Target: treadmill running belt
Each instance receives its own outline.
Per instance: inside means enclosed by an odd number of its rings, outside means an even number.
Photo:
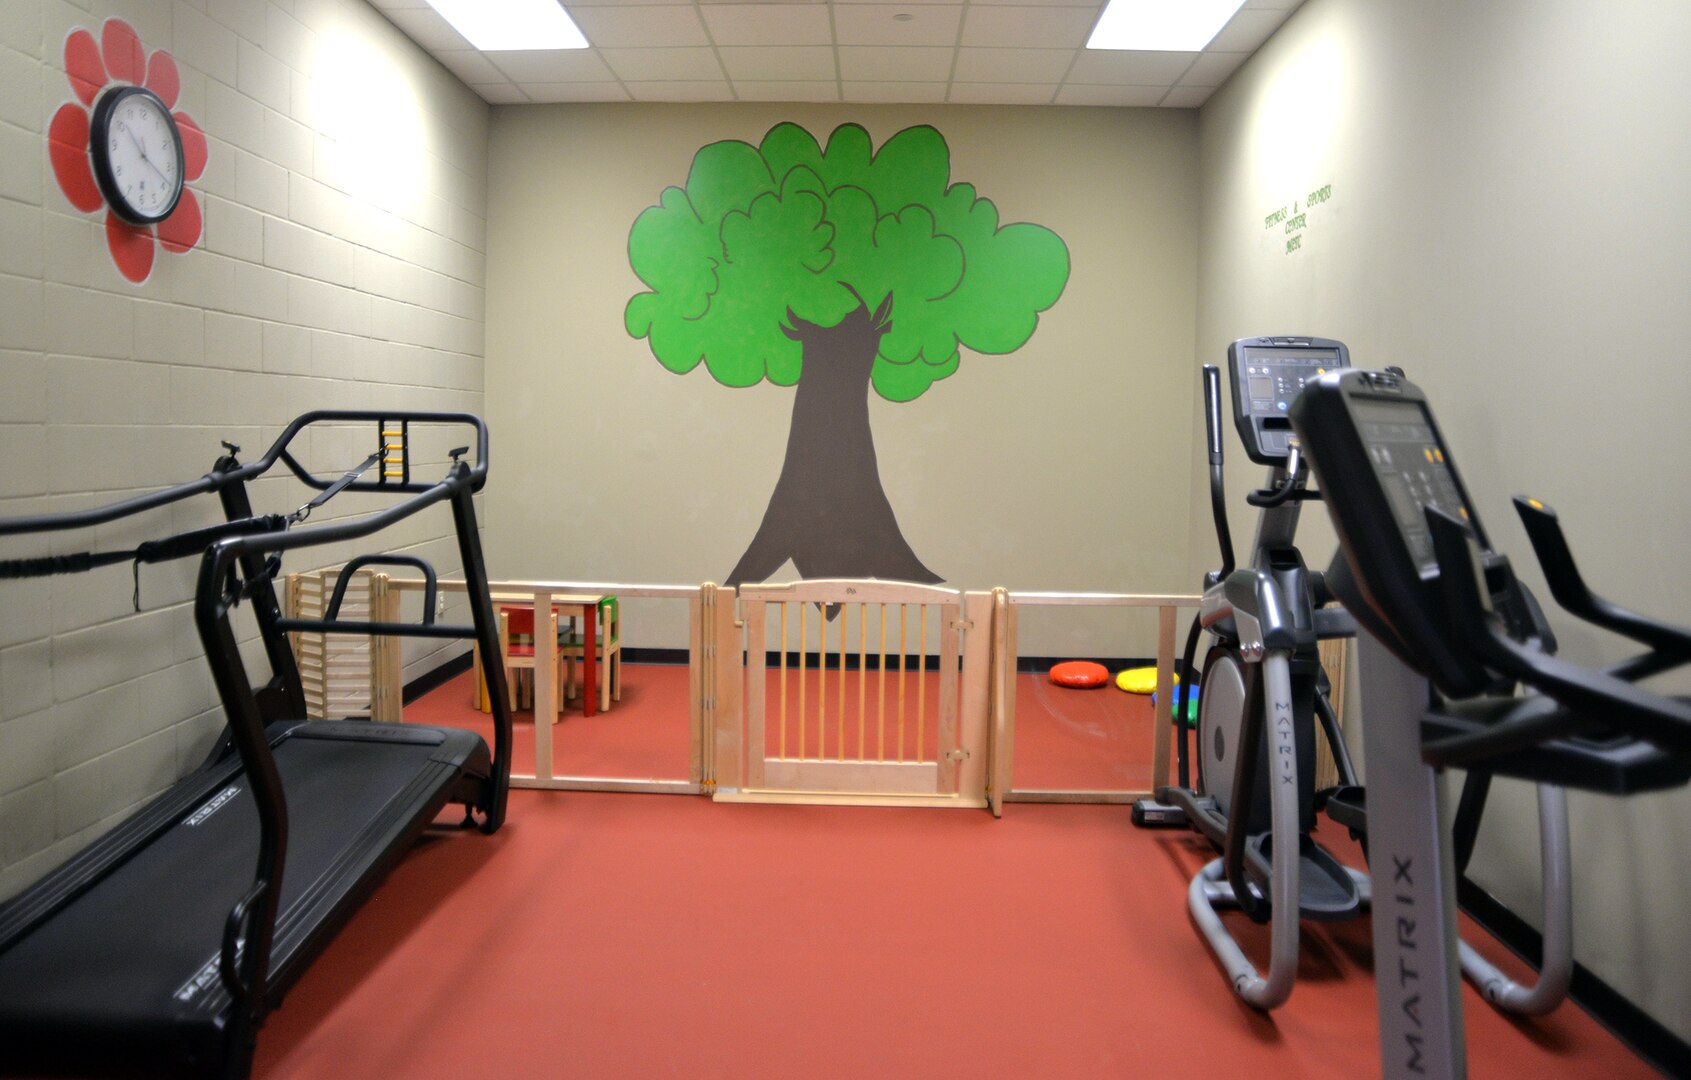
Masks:
[[[254,881],[259,836],[255,807],[244,771],[206,791],[194,810],[0,955],[0,1073],[23,1067],[77,1068],[76,1060],[113,1041],[124,1044],[131,1067],[150,1058],[208,1067],[214,1065],[230,999],[216,971],[223,931],[230,909]],[[353,723],[304,725],[273,747],[289,807],[288,845],[271,967],[275,999],[380,877],[360,883],[375,863],[398,861],[406,847],[393,850],[397,834],[424,829],[445,802],[463,770],[487,772],[485,743],[471,732]]]

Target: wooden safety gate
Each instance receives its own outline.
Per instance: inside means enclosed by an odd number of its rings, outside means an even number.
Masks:
[[[717,788],[718,797],[769,800],[984,805],[987,717],[985,669],[989,659],[990,597],[923,585],[856,580],[813,580],[781,585],[747,585],[738,590],[744,638],[744,736],[742,782],[736,792]]]

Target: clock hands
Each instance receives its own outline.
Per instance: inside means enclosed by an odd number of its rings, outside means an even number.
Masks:
[[[122,129],[138,151],[142,161],[158,175],[159,179],[169,186],[171,182],[169,178],[157,165],[153,163],[148,155],[145,147],[127,124],[122,124]]]

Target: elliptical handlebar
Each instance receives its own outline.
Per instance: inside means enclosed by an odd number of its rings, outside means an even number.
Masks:
[[[1221,565],[1207,585],[1226,579],[1235,568],[1232,539],[1226,509],[1222,438],[1220,376],[1218,365],[1204,364],[1202,370],[1207,455],[1209,467],[1211,506],[1222,560]]]
[[[1442,740],[1437,746],[1441,763],[1456,764],[1530,746],[1556,736],[1576,733],[1596,726],[1591,718],[1600,717],[1602,727],[1644,739],[1666,750],[1691,753],[1691,704],[1647,691],[1612,674],[1579,666],[1518,642],[1501,632],[1488,614],[1489,606],[1481,592],[1483,578],[1477,543],[1461,521],[1429,505],[1424,510],[1438,564],[1439,591],[1449,625],[1489,668],[1539,690],[1566,707],[1557,711],[1522,710],[1520,721],[1505,721],[1475,734]]]
[[[1651,647],[1668,667],[1691,660],[1691,631],[1622,607],[1594,594],[1583,579],[1562,531],[1555,510],[1535,499],[1517,496],[1513,501],[1555,599],[1569,613],[1583,620]]]

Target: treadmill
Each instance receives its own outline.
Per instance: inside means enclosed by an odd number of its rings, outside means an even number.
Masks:
[[[201,554],[194,616],[228,724],[206,762],[124,822],[0,908],[0,1075],[247,1076],[264,1018],[414,842],[449,805],[463,805],[466,824],[494,833],[505,817],[511,754],[511,719],[502,669],[488,667],[495,746],[468,730],[353,720],[306,721],[303,685],[286,635],[293,630],[474,639],[486,655],[498,654],[496,628],[472,498],[486,483],[489,444],[485,424],[471,413],[335,411],[310,412],[291,422],[261,458],[242,464],[233,445],[199,480],[89,510],[0,521],[0,535],[61,532],[116,521],[200,494],[219,495],[224,522],[145,543],[136,549],[0,561],[0,579],[69,573],[120,562],[148,563]],[[284,619],[274,590],[284,551],[361,540],[443,502],[450,506],[474,624],[454,627],[434,623],[436,581],[432,567],[414,556],[373,553],[347,562],[323,620]],[[353,622],[339,617],[346,584],[358,568],[375,563],[421,569],[427,589],[422,623]],[[318,495],[289,515],[254,515],[248,485],[280,463]],[[358,439],[373,427],[374,454],[335,480],[302,466],[294,446]],[[468,434],[475,462],[463,461],[469,444],[440,454],[452,461],[443,480],[427,484],[410,478],[418,429],[454,441]],[[255,686],[240,653],[230,614],[242,602],[251,604],[271,674]],[[304,526],[310,513],[344,491],[403,496],[369,515]]]
[[[1399,374],[1355,369],[1326,375],[1308,384],[1289,413],[1320,483],[1343,553],[1327,580],[1363,630],[1359,634],[1375,962],[1383,1078],[1458,1078],[1466,1075],[1454,886],[1455,853],[1441,769],[1461,768],[1621,796],[1681,786],[1691,779],[1691,701],[1650,692],[1638,681],[1691,663],[1691,631],[1626,609],[1592,594],[1579,572],[1553,512],[1535,499],[1514,500],[1555,600],[1571,615],[1644,645],[1647,651],[1604,669],[1589,669],[1553,655],[1540,635],[1541,618],[1505,556],[1494,549],[1423,392]]]

